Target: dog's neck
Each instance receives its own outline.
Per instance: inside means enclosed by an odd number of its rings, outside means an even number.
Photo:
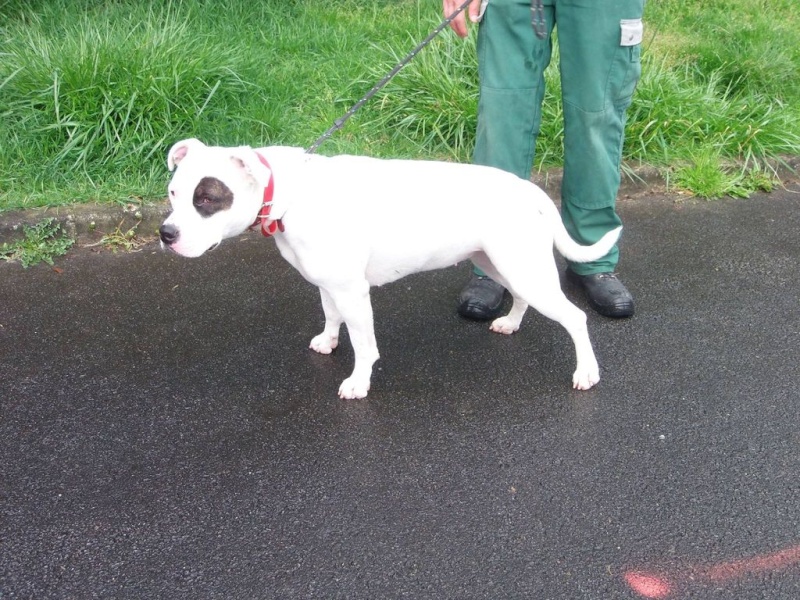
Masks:
[[[269,181],[263,192],[263,201],[258,214],[252,226],[254,228],[260,226],[261,233],[266,237],[270,237],[279,231],[283,233],[284,229],[282,219],[272,219],[271,214],[274,198],[274,190],[275,186],[274,179],[274,172],[269,163],[260,153],[256,152],[259,161],[270,170],[270,176]]]

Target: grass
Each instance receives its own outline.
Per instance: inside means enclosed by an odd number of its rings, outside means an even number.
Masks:
[[[675,186],[689,191],[698,197],[708,199],[718,199],[725,196],[745,198],[758,191],[770,192],[777,184],[774,173],[757,165],[753,166],[727,164],[715,149],[703,149],[693,156],[687,164],[679,165],[674,170],[673,179]]]
[[[144,3],[133,0],[0,0],[0,210],[85,202],[147,202],[162,198],[167,175],[163,157],[172,142],[191,135],[217,144],[284,144],[308,146],[355,102],[441,20],[441,3],[424,0],[225,0],[162,0]],[[800,15],[795,0],[709,1],[662,0],[647,3],[643,77],[630,110],[624,159],[631,164],[648,163],[676,171],[670,179],[697,187],[715,171],[731,180],[751,171],[764,173],[768,158],[800,154]],[[441,35],[320,149],[322,153],[352,152],[383,156],[429,157],[468,161],[474,139],[477,99],[475,35],[463,42],[448,31]],[[542,132],[537,142],[537,169],[563,162],[560,92],[555,59],[549,71]],[[685,168],[696,167],[696,176],[684,178]]]

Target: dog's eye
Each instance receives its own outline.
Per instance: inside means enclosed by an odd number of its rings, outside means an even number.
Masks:
[[[194,190],[192,197],[192,203],[199,214],[204,217],[208,217],[230,207],[233,201],[233,195],[230,189],[218,179],[211,177],[207,177],[200,180]]]

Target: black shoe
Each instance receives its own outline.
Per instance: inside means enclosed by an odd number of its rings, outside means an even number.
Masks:
[[[476,320],[490,320],[501,314],[505,290],[502,286],[486,276],[473,275],[470,281],[462,291],[459,297],[458,314],[466,318]]]
[[[567,278],[578,285],[586,291],[590,306],[601,315],[614,318],[623,318],[632,316],[634,312],[634,303],[632,295],[614,273],[609,272],[586,275],[579,275],[567,268]]]

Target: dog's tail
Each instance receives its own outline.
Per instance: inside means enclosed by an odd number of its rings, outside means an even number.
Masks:
[[[583,246],[579,244],[572,239],[561,221],[559,216],[555,227],[554,244],[563,257],[570,261],[579,263],[590,262],[601,258],[607,254],[613,248],[620,236],[622,230],[621,226],[605,234],[600,240],[593,244],[588,246]]]

